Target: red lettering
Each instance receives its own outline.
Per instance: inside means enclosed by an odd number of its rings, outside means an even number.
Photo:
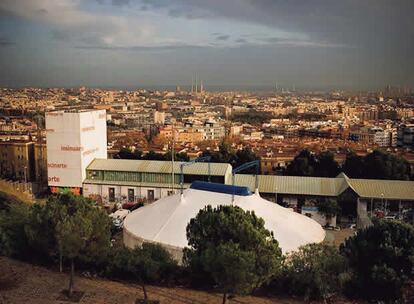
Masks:
[[[63,113],[61,112],[47,112],[46,115],[51,116],[63,116]]]
[[[74,152],[79,151],[83,151],[84,148],[83,147],[75,146],[61,146],[61,150],[64,151],[70,151]]]
[[[91,126],[87,127],[81,129],[82,132],[86,132],[95,130],[95,127],[94,126]]]
[[[47,166],[48,164],[48,168],[67,168],[67,165],[62,163],[48,163]]]
[[[85,156],[93,153],[99,151],[99,148],[95,148],[93,149],[87,150],[83,152],[83,156]]]

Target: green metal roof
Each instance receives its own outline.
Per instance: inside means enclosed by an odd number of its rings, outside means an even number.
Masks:
[[[90,179],[85,179],[83,183],[84,184],[108,185],[122,186],[139,187],[145,187],[162,188],[171,187],[171,183],[158,183],[142,182],[120,181],[97,180]],[[175,190],[180,188],[180,184],[175,182],[174,186]],[[183,187],[186,188],[190,187],[191,184],[185,183],[184,182]]]
[[[370,198],[404,200],[414,200],[414,181],[383,180],[365,179],[349,179],[349,183],[352,188],[360,197],[365,198]]]
[[[336,197],[349,188],[356,192],[359,197],[366,198],[379,198],[401,200],[414,200],[414,181],[408,181],[386,180],[362,179],[354,179],[348,178],[344,173],[335,178],[306,177],[296,176],[281,176],[259,175],[259,192],[316,196],[329,196]],[[248,186],[253,192],[255,185],[255,175],[237,174],[235,177],[235,184],[241,186]]]
[[[259,192],[316,196],[327,196],[336,197],[349,188],[356,192],[361,198],[370,198],[404,200],[414,200],[414,181],[408,181],[384,180],[362,179],[350,179],[343,173],[334,178],[287,176],[259,175]],[[132,160],[108,159],[94,159],[86,170],[98,170],[128,172],[163,173],[171,174],[171,169],[172,163],[168,161]],[[208,163],[199,162],[184,167],[184,173],[191,175],[208,175]],[[231,174],[232,165],[225,163],[211,163],[211,176],[223,176]],[[236,174],[235,179],[235,185],[249,187],[253,192],[255,185],[255,175],[243,174]],[[101,184],[111,184],[145,186],[159,186],[159,184],[117,181],[105,181],[99,182],[95,180],[85,180],[85,183]],[[180,174],[180,165],[184,162],[174,162],[174,169],[175,174]]]
[[[158,173],[167,173],[171,174],[172,170],[172,163],[168,161],[140,160],[107,159],[94,159],[87,168],[87,170],[97,170],[114,171],[135,172]],[[183,168],[184,174],[197,175],[208,175],[208,163],[202,162],[198,162]],[[224,176],[231,173],[231,165],[226,163],[210,163],[211,175],[214,176]],[[176,161],[174,164],[174,173],[179,174],[180,172],[180,166],[183,162]]]
[[[342,179],[330,178],[314,178],[294,176],[281,176],[259,175],[259,192],[270,193],[292,194],[318,196],[336,196],[341,188],[343,181]],[[253,192],[255,185],[255,175],[240,174],[236,174],[235,180],[235,184],[241,186],[248,186]]]

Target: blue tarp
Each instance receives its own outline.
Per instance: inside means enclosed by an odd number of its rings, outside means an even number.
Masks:
[[[227,185],[218,183],[212,183],[200,181],[195,181],[191,184],[190,188],[193,189],[206,191],[222,193],[228,194],[232,194],[240,196],[246,196],[253,195],[248,187],[238,186]]]

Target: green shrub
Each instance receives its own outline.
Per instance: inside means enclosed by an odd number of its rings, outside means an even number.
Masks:
[[[141,246],[131,249],[125,247],[115,248],[111,252],[106,271],[107,276],[115,278],[130,280],[134,280],[141,284],[144,294],[144,298],[148,299],[146,288],[146,284],[153,283],[164,283],[171,279],[173,274],[177,271],[178,267],[176,263],[165,249],[161,245],[150,243],[143,243]]]
[[[349,296],[357,297],[361,297],[373,300],[389,301],[401,298],[402,294],[402,289],[409,280],[413,278],[414,256],[414,228],[409,225],[395,221],[384,220],[374,221],[374,225],[363,230],[359,231],[357,235],[347,240],[341,247],[342,254],[348,259],[352,272],[352,276],[347,285],[346,292]]]
[[[25,227],[29,221],[29,208],[26,204],[20,203],[13,203],[8,205],[8,209],[0,210],[0,254],[7,256],[19,258],[26,258],[30,252],[28,240],[25,231]]]
[[[346,269],[346,260],[340,255],[338,249],[332,246],[324,244],[310,244],[300,247],[298,251],[290,253],[286,258],[283,265],[282,270],[272,281],[269,287],[275,292],[280,293],[286,293],[290,295],[295,295],[302,296],[307,300],[325,298],[340,291],[342,283],[343,274]]]
[[[132,251],[128,248],[124,247],[116,247],[111,249],[109,255],[105,273],[107,277],[125,280],[129,280],[133,278],[133,272],[129,270],[128,265],[132,255]]]

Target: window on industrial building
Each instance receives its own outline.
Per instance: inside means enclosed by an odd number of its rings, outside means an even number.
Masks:
[[[115,188],[111,187],[109,189],[108,187],[108,192],[109,200],[110,202],[114,202],[115,200]]]
[[[96,179],[96,178],[98,175],[98,171],[89,171],[89,178],[92,179]]]
[[[128,189],[128,201],[131,202],[135,201],[134,197],[135,199],[135,196],[134,189],[130,189],[132,188]]]
[[[154,199],[154,190],[147,190],[147,198],[149,201],[153,201]]]

